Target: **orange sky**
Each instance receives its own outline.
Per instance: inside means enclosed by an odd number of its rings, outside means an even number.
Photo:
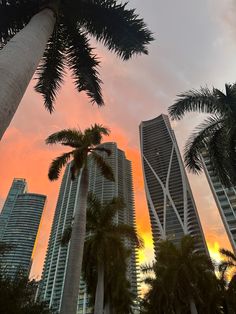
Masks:
[[[67,128],[79,126],[83,129],[96,122],[102,123],[113,131],[107,140],[117,142],[119,147],[126,152],[126,156],[132,161],[133,166],[135,199],[138,229],[145,239],[146,247],[145,251],[139,255],[142,261],[151,260],[153,256],[149,221],[143,185],[140,160],[138,127],[141,120],[147,120],[167,112],[168,106],[172,104],[177,94],[191,88],[197,88],[206,84],[223,89],[224,82],[235,82],[236,64],[235,56],[236,50],[235,33],[236,25],[231,13],[235,10],[234,0],[202,0],[196,1],[192,0],[166,1],[145,0],[145,7],[142,0],[132,0],[131,3],[144,18],[154,33],[155,39],[150,48],[150,55],[135,58],[128,62],[123,63],[100,46],[98,51],[101,62],[101,76],[104,83],[103,92],[106,106],[100,109],[90,104],[85,94],[78,94],[75,90],[71,79],[67,78],[57,100],[55,113],[51,115],[43,108],[42,98],[33,91],[33,85],[36,81],[32,81],[9,128],[0,144],[0,206],[3,203],[14,177],[23,177],[28,181],[29,191],[46,194],[48,199],[43,218],[32,270],[32,276],[40,276],[41,271],[57,197],[60,181],[51,183],[47,178],[48,165],[53,158],[62,152],[62,148],[45,146],[44,141],[48,135],[63,128]],[[229,243],[209,188],[204,175],[198,177],[190,175],[189,177],[210,251],[214,253],[222,246],[229,248]],[[181,122],[172,124],[181,150],[188,136],[193,128],[202,118],[197,115],[190,115]]]
[[[34,261],[31,275],[39,279],[42,268],[45,253],[60,183],[61,178],[56,182],[49,182],[47,176],[48,166],[52,159],[63,151],[64,147],[47,147],[44,143],[45,138],[50,134],[62,128],[79,126],[83,128],[95,122],[103,123],[104,125],[109,126],[112,132],[110,136],[107,140],[117,142],[119,147],[124,150],[128,159],[132,160],[134,183],[136,213],[138,229],[145,241],[145,250],[140,253],[140,262],[152,261],[153,256],[152,243],[148,213],[145,196],[138,139],[138,125],[133,125],[133,129],[135,141],[127,135],[125,130],[118,126],[117,121],[109,121],[103,118],[103,111],[109,111],[109,106],[99,109],[87,103],[87,98],[83,95],[79,95],[75,92],[71,81],[68,79],[64,87],[64,91],[60,97],[57,106],[57,110],[51,117],[43,108],[40,96],[35,94],[31,84],[21,104],[19,111],[3,139],[1,143],[0,166],[1,179],[0,197],[3,201],[6,196],[12,181],[14,177],[19,177],[26,178],[30,192],[42,193],[47,195],[47,202],[42,221],[36,249],[34,255]],[[213,208],[208,208],[212,222],[205,225],[210,216],[200,212],[210,250],[215,251],[220,246],[228,247],[227,241],[224,231],[220,225],[218,225],[217,213],[211,200],[209,203]],[[207,202],[201,198],[201,189],[198,189],[198,178],[193,177],[192,181],[196,186],[194,192],[198,199],[198,203],[206,205]],[[199,183],[202,184],[203,177]]]

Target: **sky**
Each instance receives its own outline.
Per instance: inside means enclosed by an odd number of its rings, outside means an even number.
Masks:
[[[129,7],[133,7],[142,16],[154,35],[155,41],[150,44],[148,56],[138,56],[127,62],[123,62],[94,41],[92,46],[97,47],[97,53],[101,62],[100,72],[103,83],[103,94],[106,105],[101,108],[91,105],[85,94],[76,92],[69,72],[57,99],[55,112],[51,115],[43,108],[43,100],[33,89],[36,80],[32,80],[22,100],[19,108],[10,126],[2,139],[0,149],[0,209],[3,204],[13,179],[18,177],[27,179],[30,192],[47,194],[47,202],[43,216],[31,273],[32,277],[40,278],[45,253],[61,179],[56,182],[48,182],[47,173],[51,160],[63,152],[63,148],[46,146],[44,140],[49,135],[64,128],[79,127],[83,129],[95,123],[101,123],[111,128],[111,136],[105,140],[117,142],[119,147],[126,152],[126,157],[132,161],[133,169],[136,212],[138,229],[145,241],[146,246],[144,251],[139,254],[141,262],[152,261],[153,253],[149,220],[142,175],[140,155],[138,127],[141,122],[167,112],[167,107],[173,104],[178,94],[190,89],[208,85],[223,89],[225,83],[235,82],[236,62],[236,2],[232,0],[144,0],[129,0]],[[231,248],[208,185],[204,175],[198,176],[188,174],[210,252],[215,259],[219,258],[218,251],[219,247]],[[181,121],[172,123],[181,151],[187,138],[195,126],[202,121],[203,116],[198,114],[190,114]]]

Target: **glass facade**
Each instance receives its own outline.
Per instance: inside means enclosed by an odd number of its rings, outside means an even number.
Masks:
[[[203,167],[209,183],[212,192],[217,205],[218,209],[226,230],[228,236],[235,254],[236,254],[236,187],[227,188],[222,185],[217,174],[214,169],[211,163],[206,149],[202,154]]]
[[[11,249],[4,254],[1,259],[2,264],[8,275],[13,278],[19,270],[28,275],[30,271],[32,260],[32,255],[35,244],[43,210],[47,196],[31,193],[26,193],[26,181],[22,179],[20,183],[15,179],[6,200],[1,216],[4,215],[4,220],[5,224],[3,232],[2,231],[1,241],[7,243],[11,246]],[[8,216],[5,215],[8,209]],[[20,188],[16,189],[17,184]],[[20,189],[22,194],[18,193]]]
[[[151,223],[155,253],[158,251],[158,243],[160,239],[171,239],[174,243],[178,244],[183,236],[187,234],[194,236],[197,240],[196,247],[202,250],[207,251],[205,240],[191,190],[180,154],[175,136],[169,121],[168,116],[162,114],[156,118],[151,120],[142,122],[140,126],[140,138],[142,159],[145,187]]]
[[[15,178],[17,179],[14,179],[3,207],[0,216],[0,239],[1,241],[4,231],[5,227],[9,218],[15,202],[19,194],[25,193],[27,190],[27,184],[25,179],[21,179]]]

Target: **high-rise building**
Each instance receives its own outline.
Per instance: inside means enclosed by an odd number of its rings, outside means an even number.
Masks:
[[[4,229],[6,225],[11,212],[14,206],[14,204],[19,194],[25,193],[27,190],[27,184],[25,179],[21,179],[18,178],[14,179],[3,207],[0,216],[0,241],[2,237],[4,232]]]
[[[151,223],[155,254],[157,253],[159,240],[167,238],[178,244],[183,236],[188,234],[196,238],[196,247],[207,252],[204,236],[197,211],[196,207],[187,177],[174,133],[169,122],[168,116],[162,114],[156,118],[147,121],[143,121],[140,125],[140,136],[141,148],[143,171],[147,201],[148,205]]]
[[[236,254],[236,187],[232,186],[231,188],[227,188],[221,183],[219,178],[210,161],[209,156],[207,150],[202,151],[202,157],[203,167],[209,184],[215,200],[221,217],[231,244],[235,254]]]
[[[35,244],[40,223],[42,214],[47,196],[31,193],[26,193],[26,181],[23,179],[14,179],[13,183],[0,216],[1,225],[3,226],[1,241],[10,245],[11,247],[1,258],[1,263],[5,268],[7,275],[13,278],[17,272],[21,271],[28,275],[30,271],[32,261],[32,257]]]
[[[70,163],[66,168],[61,185],[50,237],[42,278],[40,290],[40,297],[49,303],[52,309],[59,312],[65,276],[69,246],[60,246],[60,240],[65,229],[71,225],[76,200],[79,193],[80,177],[72,182],[70,174]],[[117,215],[117,223],[126,223],[135,226],[133,190],[131,162],[125,158],[125,153],[119,149],[115,143],[106,143],[101,146],[111,149],[112,153],[110,157],[104,155],[104,158],[108,161],[112,168],[115,176],[115,182],[109,181],[102,176],[94,161],[90,160],[89,165],[89,190],[95,194],[101,202],[108,201],[115,197],[119,196],[123,198],[126,205],[125,210]],[[93,310],[89,305],[89,298],[87,297],[85,284],[81,281],[78,305],[78,314],[92,314]],[[130,280],[133,292],[137,294],[137,287],[136,252],[133,248],[129,264],[127,275]]]

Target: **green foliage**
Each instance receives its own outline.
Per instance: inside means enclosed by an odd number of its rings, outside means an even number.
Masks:
[[[186,113],[191,112],[199,112],[211,114],[211,116],[205,119],[204,123],[199,125],[190,137],[185,147],[184,157],[187,168],[191,171],[197,173],[201,171],[203,166],[202,164],[201,155],[206,149],[214,169],[221,181],[225,186],[229,187],[236,184],[236,99],[236,84],[225,84],[225,93],[224,93],[214,87],[211,91],[207,88],[200,88],[200,91],[192,90],[180,95],[177,100],[169,109],[169,113],[172,119],[181,120]]]
[[[10,280],[9,278],[5,277],[3,269],[2,268],[0,276],[0,312],[6,314],[50,314],[51,312],[45,302],[41,302],[39,301],[35,302],[35,296],[38,283],[34,281],[29,281],[28,277],[25,276],[20,273],[18,273],[14,280]]]
[[[96,290],[96,285],[98,273],[98,265],[103,263],[105,272],[104,284],[105,286],[105,304],[109,303],[111,309],[115,311],[118,314],[125,314],[131,313],[131,305],[132,307],[134,297],[130,290],[130,285],[126,277],[127,265],[127,259],[129,258],[130,252],[129,248],[125,246],[124,241],[125,240],[130,242],[131,247],[138,247],[142,244],[142,240],[138,236],[135,230],[128,225],[122,224],[117,225],[115,221],[116,217],[124,208],[125,204],[120,198],[114,198],[110,201],[103,204],[93,194],[89,194],[88,200],[87,219],[87,235],[84,250],[83,272],[84,278],[87,284],[88,291],[92,296],[94,298]]]
[[[101,171],[102,175],[109,180],[114,181],[114,178],[111,166],[107,163],[103,157],[95,152],[100,150],[110,156],[110,150],[103,149],[103,148],[96,145],[100,145],[104,134],[109,136],[110,130],[99,124],[95,124],[88,128],[84,132],[84,133],[79,130],[73,129],[65,129],[50,135],[46,140],[46,144],[56,144],[58,143],[62,145],[72,147],[73,150],[58,157],[53,160],[49,168],[48,176],[50,180],[57,180],[63,167],[72,159],[71,168],[70,166],[71,175],[71,179],[74,180],[78,175],[80,171],[83,167],[87,167],[87,159],[90,154],[95,161],[95,162]]]
[[[121,59],[127,60],[136,54],[147,53],[147,46],[153,39],[152,35],[141,18],[140,19],[133,9],[127,9],[127,3],[120,4],[115,0],[88,0],[84,1],[72,0],[57,1],[45,0],[11,0],[7,1],[0,1],[0,47],[5,45],[10,38],[11,38],[26,25],[33,16],[45,8],[51,8],[55,12],[57,19],[52,36],[48,42],[45,52],[37,71],[38,79],[35,90],[43,95],[45,106],[51,113],[54,109],[53,105],[58,91],[63,81],[63,77],[65,73],[65,67],[68,66],[72,72],[75,84],[78,91],[85,91],[92,101],[99,105],[103,105],[103,100],[101,92],[101,81],[98,74],[98,67],[100,63],[89,43],[90,36],[92,36],[105,45],[109,50],[115,52]]]
[[[218,313],[217,310],[219,303],[215,302],[215,296],[217,293],[217,280],[215,276],[213,264],[208,256],[196,250],[194,244],[194,239],[189,236],[183,237],[179,246],[175,246],[170,240],[160,241],[156,262],[153,266],[147,265],[144,269],[145,272],[153,270],[154,276],[146,278],[145,282],[151,287],[143,299],[143,312],[148,314],[155,313],[169,314],[170,313],[189,313],[191,300],[195,303],[200,313]],[[212,285],[214,293],[211,295],[211,290],[206,288]],[[214,311],[209,312],[208,309],[214,305]],[[214,298],[214,302],[210,301]]]

